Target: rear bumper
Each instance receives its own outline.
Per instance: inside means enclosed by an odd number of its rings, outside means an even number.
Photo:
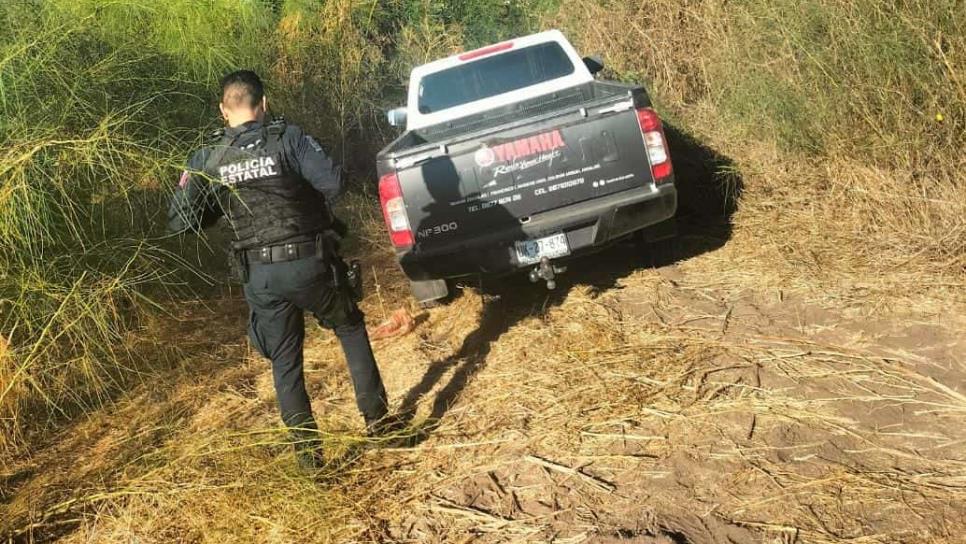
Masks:
[[[659,186],[634,189],[564,207],[534,216],[527,222],[514,229],[428,251],[403,251],[397,255],[405,273],[412,281],[421,281],[461,277],[479,274],[498,275],[529,267],[518,263],[513,248],[513,241],[538,238],[560,232],[566,233],[571,253],[568,259],[587,254],[629,234],[672,218],[677,209],[677,193],[673,182]]]

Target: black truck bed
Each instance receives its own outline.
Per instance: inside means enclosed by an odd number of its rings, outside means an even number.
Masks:
[[[509,237],[536,214],[649,184],[650,172],[633,104],[645,98],[641,88],[595,82],[450,123],[403,135],[380,155],[382,170],[396,169],[416,243],[411,251],[418,253],[460,244],[504,230]]]

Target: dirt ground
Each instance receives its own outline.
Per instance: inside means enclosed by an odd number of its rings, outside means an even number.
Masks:
[[[244,337],[245,307],[237,297],[187,306],[169,334],[190,349],[169,374],[146,382],[112,405],[65,429],[57,442],[0,468],[0,532],[13,541],[118,542],[490,542],[629,543],[966,542],[966,330],[961,303],[955,300],[833,300],[799,292],[767,291],[724,280],[714,267],[728,260],[712,251],[665,266],[647,266],[630,243],[574,265],[558,290],[551,293],[514,279],[498,289],[465,288],[451,303],[419,314],[412,334],[376,342],[376,351],[394,407],[411,425],[409,436],[383,445],[365,443],[338,345],[328,331],[314,330],[307,345],[307,380],[334,463],[318,482],[297,476],[288,447],[280,439],[268,365],[251,352]],[[374,323],[405,302],[405,286],[391,268],[373,268],[365,307]]]

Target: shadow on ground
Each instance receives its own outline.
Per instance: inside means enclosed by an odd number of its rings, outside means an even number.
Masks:
[[[542,284],[531,284],[524,274],[487,280],[480,285],[485,301],[479,327],[467,336],[456,353],[431,363],[421,380],[407,392],[399,408],[399,417],[408,424],[415,416],[417,404],[452,371],[449,381],[439,390],[433,402],[430,415],[420,427],[413,430],[412,446],[429,437],[472,378],[485,364],[493,343],[517,323],[530,316],[544,314],[547,309],[563,302],[574,285],[590,285],[598,295],[615,288],[620,280],[640,269],[666,266],[695,257],[723,246],[731,238],[731,219],[738,206],[742,188],[742,181],[732,161],[677,127],[667,125],[665,129],[669,142],[679,197],[678,212],[675,218],[677,237],[652,244],[641,235],[622,241],[589,258],[578,259],[568,263],[569,271],[560,277],[555,291],[547,291]]]

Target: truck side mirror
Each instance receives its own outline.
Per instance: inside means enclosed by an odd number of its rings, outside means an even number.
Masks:
[[[588,69],[592,75],[596,75],[604,69],[604,62],[602,58],[598,55],[591,55],[583,58],[583,62]]]
[[[407,120],[407,111],[406,107],[400,107],[388,111],[387,116],[389,124],[394,127],[405,127]]]

